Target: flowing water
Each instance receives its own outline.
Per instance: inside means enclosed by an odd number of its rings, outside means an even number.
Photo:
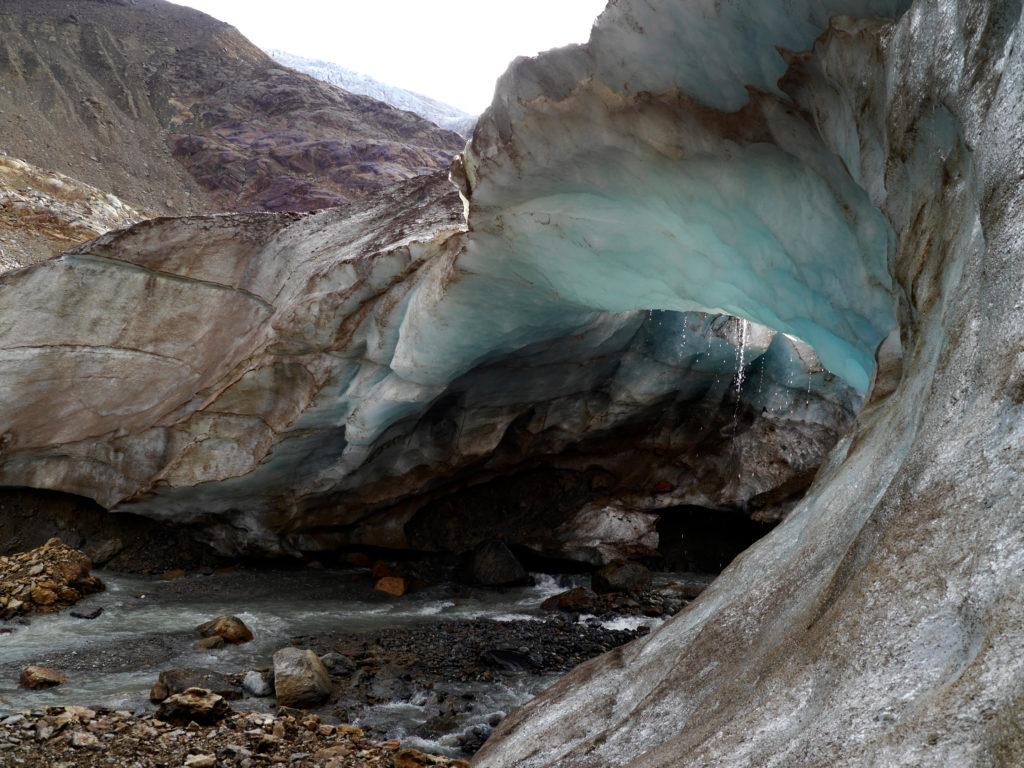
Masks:
[[[232,674],[272,666],[271,655],[295,637],[335,633],[372,633],[406,627],[428,627],[439,622],[481,620],[507,623],[543,621],[540,605],[544,599],[585,581],[585,577],[538,577],[537,586],[497,592],[445,586],[427,588],[396,600],[372,593],[366,572],[334,571],[294,571],[191,576],[173,582],[101,573],[108,590],[80,602],[77,610],[103,607],[103,614],[95,620],[74,619],[68,612],[37,617],[11,634],[0,635],[0,711],[73,704],[140,710],[149,708],[148,694],[161,670],[201,668]],[[512,675],[489,684],[454,680],[450,693],[474,701],[468,722],[494,720],[494,715],[511,711],[557,679],[557,675]],[[356,724],[373,727],[390,738],[406,738],[430,716],[425,702],[413,697],[371,705],[361,712]],[[237,615],[253,630],[255,641],[212,651],[195,651],[196,626],[219,615]],[[33,662],[55,666],[66,673],[70,682],[56,689],[29,692],[18,687],[18,671]],[[247,699],[235,705],[240,708],[266,709],[273,699]],[[634,627],[647,619],[624,619],[608,624],[615,629]],[[446,744],[421,740],[420,746],[442,751]]]

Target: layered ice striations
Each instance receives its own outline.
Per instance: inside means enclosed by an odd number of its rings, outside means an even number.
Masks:
[[[861,146],[824,130],[787,95],[783,80],[835,14],[893,14],[897,2],[622,2],[609,5],[590,42],[513,64],[451,176],[463,199],[445,178],[417,179],[375,199],[303,219],[236,217],[152,222],[103,239],[35,269],[0,278],[0,353],[11,363],[0,371],[0,482],[83,493],[110,507],[187,520],[224,520],[225,546],[288,547],[314,529],[343,528],[474,468],[496,474],[533,455],[559,456],[588,440],[645,426],[652,439],[647,471],[600,458],[631,485],[617,498],[642,507],[678,503],[740,505],[811,470],[872,381],[875,351],[896,325],[895,294],[889,271],[896,237],[871,188],[860,184]],[[747,479],[701,484],[717,467],[685,465],[677,447],[715,420],[722,405],[728,417],[746,408],[760,429],[777,416],[800,437],[779,441],[777,461],[751,457]],[[751,339],[736,372],[738,335],[726,343],[709,315],[732,315],[809,343],[817,357],[782,336]],[[386,519],[373,536],[403,545],[402,519]],[[666,337],[645,316],[679,328]],[[730,394],[737,373],[752,385]],[[651,486],[675,488],[651,502]],[[672,348],[690,354],[665,362]]]

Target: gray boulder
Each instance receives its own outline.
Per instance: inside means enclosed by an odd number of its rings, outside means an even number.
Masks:
[[[310,708],[323,704],[330,696],[332,690],[329,671],[313,651],[295,648],[284,648],[274,653],[274,685],[279,706],[299,708]]]
[[[495,541],[482,543],[471,553],[468,564],[468,580],[475,585],[487,587],[504,587],[530,585],[534,582],[511,550],[505,543]]]

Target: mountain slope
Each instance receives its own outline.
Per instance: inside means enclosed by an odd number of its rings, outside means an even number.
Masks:
[[[55,256],[71,246],[87,241],[111,230],[126,227],[144,218],[140,213],[127,206],[116,197],[64,175],[45,171],[13,158],[0,154],[0,274]]]
[[[359,199],[398,180],[446,167],[464,140],[415,116],[281,67],[230,26],[194,10],[158,0],[78,0],[6,0],[0,7],[0,149],[46,170],[57,171],[114,194],[142,211],[180,214],[229,210],[309,210]]]
[[[386,84],[366,75],[350,70],[332,62],[307,58],[276,49],[266,51],[278,63],[336,86],[353,93],[364,95],[416,114],[443,128],[456,132],[468,139],[478,118],[452,106],[415,92]]]

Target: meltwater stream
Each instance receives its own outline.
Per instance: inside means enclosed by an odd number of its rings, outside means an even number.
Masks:
[[[200,668],[231,674],[272,666],[272,652],[289,645],[292,638],[339,634],[373,637],[406,629],[434,632],[440,624],[478,620],[508,624],[544,621],[540,606],[544,599],[579,583],[581,577],[538,577],[537,586],[496,592],[449,585],[430,587],[396,600],[372,593],[366,571],[239,572],[191,576],[173,581],[100,573],[108,589],[79,603],[79,611],[102,607],[104,612],[95,620],[77,619],[66,613],[33,618],[30,624],[0,636],[0,712],[54,705],[104,706],[131,710],[150,710],[149,691],[162,670]],[[465,718],[452,726],[461,728],[505,714],[530,699],[559,676],[550,674],[504,676],[491,682],[453,681],[449,693],[471,702]],[[414,746],[445,752],[446,741],[411,738],[433,714],[424,701],[411,697],[370,703],[358,711],[352,721],[388,738],[408,739]],[[195,651],[196,626],[219,615],[237,615],[253,630],[255,641],[212,651]],[[29,663],[53,666],[68,675],[69,683],[50,690],[28,691],[18,688],[18,672]],[[265,710],[273,705],[273,699],[247,698],[234,704],[239,709]],[[635,629],[638,619],[626,619],[609,625],[615,629]]]

